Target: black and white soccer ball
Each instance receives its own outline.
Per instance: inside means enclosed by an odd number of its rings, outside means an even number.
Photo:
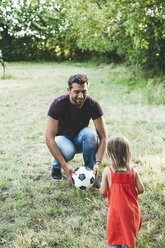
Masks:
[[[93,170],[86,166],[82,166],[84,167],[79,167],[75,169],[76,174],[72,174],[72,180],[75,187],[82,190],[88,189],[94,184],[95,178],[95,173],[94,175]]]

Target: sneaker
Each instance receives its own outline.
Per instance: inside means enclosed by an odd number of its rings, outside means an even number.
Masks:
[[[96,188],[99,189],[100,187],[100,181],[99,180],[95,180],[97,181],[92,185]]]
[[[53,167],[52,170],[52,174],[51,175],[53,180],[57,181],[61,181],[63,179],[61,171],[61,169],[58,169]]]

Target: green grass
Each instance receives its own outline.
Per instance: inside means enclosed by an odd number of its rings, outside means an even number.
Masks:
[[[73,187],[65,180],[56,185],[50,178],[51,168],[51,156],[44,142],[44,136],[48,109],[50,104],[55,97],[66,92],[68,78],[71,74],[80,73],[86,74],[90,81],[89,95],[98,100],[103,108],[108,136],[120,133],[127,136],[131,143],[132,157],[133,163],[139,172],[146,187],[146,192],[139,197],[143,219],[143,225],[138,235],[137,242],[137,248],[165,248],[165,229],[164,225],[165,215],[165,129],[165,94],[164,77],[156,78],[145,77],[142,73],[123,66],[109,65],[100,65],[77,63],[8,63],[7,68],[7,77],[0,80],[0,182],[0,247],[4,248],[63,248],[67,247],[74,248],[91,248],[96,247],[101,248],[106,247],[106,224],[107,200],[101,198],[97,189],[93,188],[87,191],[80,191]],[[70,164],[75,168],[83,163],[82,155],[76,155]],[[102,169],[99,174],[100,179],[103,168],[108,164],[105,156]]]

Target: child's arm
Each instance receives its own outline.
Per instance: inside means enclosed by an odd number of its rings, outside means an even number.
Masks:
[[[145,188],[143,184],[140,179],[138,172],[134,169],[135,171],[135,183],[138,193],[138,194],[142,194],[144,192]]]
[[[100,195],[104,198],[108,197],[107,196],[108,191],[110,182],[108,182],[108,172],[110,175],[110,171],[108,167],[106,167],[103,172],[102,177],[101,186],[99,192],[100,190]]]

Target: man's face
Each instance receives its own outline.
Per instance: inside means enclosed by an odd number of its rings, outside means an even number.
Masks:
[[[82,85],[75,83],[74,84],[73,82],[71,90],[70,88],[67,89],[68,91],[71,104],[75,105],[76,108],[81,108],[83,105],[86,99],[88,91],[88,87],[87,83],[85,83]]]

